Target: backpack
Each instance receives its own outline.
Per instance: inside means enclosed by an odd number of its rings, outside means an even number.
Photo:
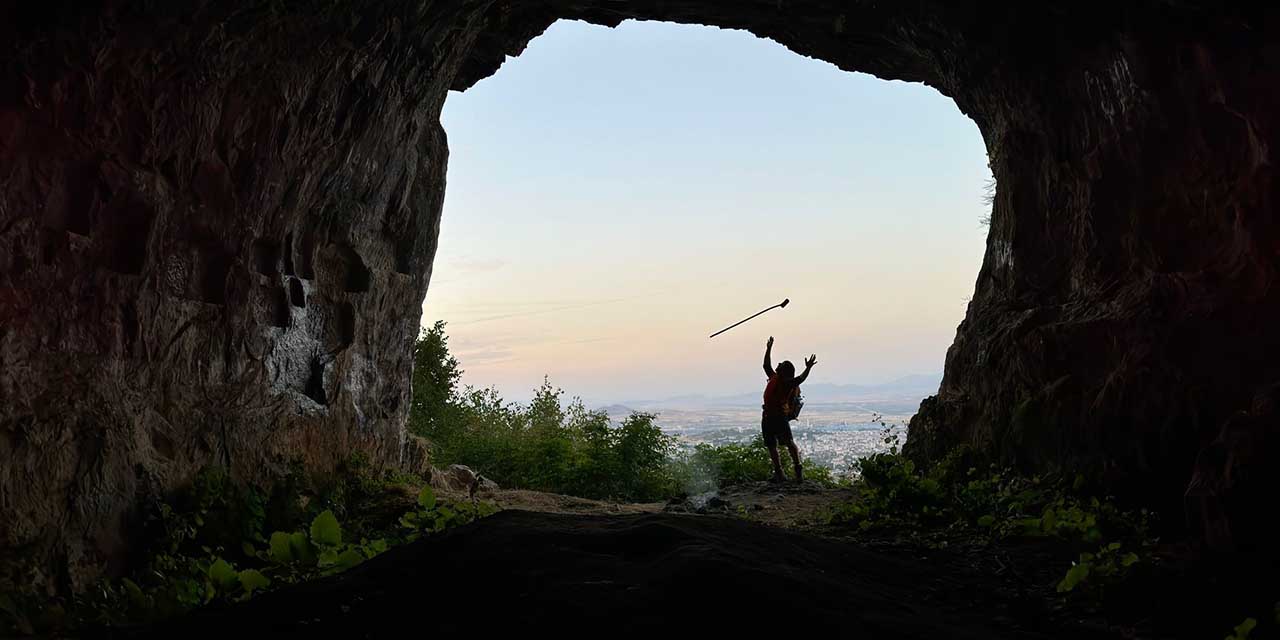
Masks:
[[[803,397],[800,392],[800,388],[797,386],[792,391],[788,399],[783,404],[783,412],[788,421],[797,419],[804,404]]]

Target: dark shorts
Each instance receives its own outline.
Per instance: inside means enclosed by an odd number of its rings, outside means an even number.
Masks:
[[[762,432],[765,445],[771,447],[775,447],[779,444],[788,445],[793,442],[791,429],[789,422],[785,416],[772,416],[768,414],[762,414]]]

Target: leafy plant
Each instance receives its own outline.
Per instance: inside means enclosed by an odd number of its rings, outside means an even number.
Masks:
[[[897,436],[886,430],[884,438],[889,452],[869,456],[854,466],[859,475],[854,499],[829,511],[825,522],[856,527],[860,531],[887,528],[921,538],[945,530],[977,541],[1025,537],[1057,539],[1064,546],[1080,553],[1057,586],[1060,593],[1082,592],[1098,596],[1107,585],[1125,578],[1155,541],[1149,538],[1151,515],[1145,510],[1129,511],[1119,508],[1110,497],[1080,495],[1087,483],[1081,474],[1068,482],[1036,476],[1029,477],[992,465],[981,467],[972,451],[960,448],[925,473],[897,451]],[[1098,547],[1101,540],[1114,541]]]
[[[491,503],[475,501],[447,505],[438,501],[433,490],[428,486],[424,486],[420,491],[417,498],[417,508],[404,514],[399,521],[402,528],[407,530],[406,539],[411,540],[457,526],[469,523],[475,520],[492,514],[497,510]]]
[[[1224,640],[1248,640],[1258,623],[1255,618],[1249,617],[1234,627],[1232,634],[1224,637]]]
[[[356,460],[348,474],[321,491],[285,482],[289,494],[272,499],[284,504],[310,504],[310,508],[286,511],[290,526],[263,537],[262,523],[271,519],[265,496],[254,489],[237,486],[216,470],[200,474],[189,492],[153,506],[147,529],[153,537],[148,558],[130,577],[101,581],[85,591],[63,599],[34,591],[30,580],[0,579],[0,632],[31,634],[81,630],[153,622],[214,602],[240,602],[268,590],[344,571],[420,534],[401,535],[401,520],[390,514],[385,525],[367,524],[366,529],[386,528],[387,536],[354,535],[338,518],[342,499],[354,498],[366,504],[392,487],[397,476],[367,469]],[[419,494],[419,504],[405,517],[427,523],[433,532],[464,523],[494,512],[492,504],[474,502],[454,505],[436,501],[429,489]],[[239,538],[232,540],[230,532],[238,532]],[[315,515],[301,518],[310,509]]]
[[[306,531],[275,532],[271,535],[266,550],[254,551],[253,555],[270,564],[269,572],[289,583],[347,570],[387,550],[390,546],[385,539],[361,539],[359,543],[343,542],[342,527],[331,510],[325,510],[315,517]]]
[[[1139,556],[1133,552],[1121,553],[1122,543],[1114,542],[1104,546],[1094,553],[1081,553],[1078,560],[1074,562],[1056,588],[1060,594],[1076,590],[1082,586],[1092,586],[1095,590],[1106,584],[1124,576],[1132,566],[1139,562]]]

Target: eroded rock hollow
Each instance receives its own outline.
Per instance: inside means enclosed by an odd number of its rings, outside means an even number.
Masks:
[[[446,94],[487,76],[558,18],[611,25],[634,17],[745,29],[848,70],[928,84],[951,98],[981,129],[998,184],[987,250],[971,304],[948,355],[943,385],[913,422],[907,450],[927,462],[963,443],[1033,471],[1087,465],[1101,469],[1119,490],[1175,514],[1189,501],[1193,526],[1224,546],[1249,543],[1251,505],[1274,484],[1278,339],[1276,182],[1268,154],[1276,139],[1280,57],[1273,11],[1247,13],[1196,2],[1003,7],[979,2],[836,3],[809,1],[420,0],[139,2],[10,3],[0,13],[0,534],[6,556],[38,557],[60,570],[49,580],[75,587],[124,560],[138,501],[183,485],[204,465],[223,465],[240,481],[269,482],[295,463],[323,471],[358,450],[380,464],[398,464],[403,454],[411,349],[431,269],[444,190],[447,146],[437,119]]]

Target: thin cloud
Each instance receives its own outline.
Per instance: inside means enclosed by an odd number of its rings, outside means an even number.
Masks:
[[[456,321],[451,324],[463,326],[498,320],[547,314],[613,304],[664,295],[669,292],[663,291],[643,295],[608,299],[567,305],[544,309],[507,313],[466,320]]]
[[[472,274],[488,272],[499,270],[510,264],[507,260],[499,258],[493,258],[481,259],[472,258],[453,261],[452,268],[456,271],[466,274]]]
[[[595,338],[576,340],[557,342],[552,344],[583,344],[618,341],[622,338],[616,337],[598,337],[600,338]]]
[[[456,356],[461,366],[465,368],[470,365],[486,365],[507,362],[515,359],[515,355],[512,351],[505,349],[479,349],[471,351],[459,351]]]

